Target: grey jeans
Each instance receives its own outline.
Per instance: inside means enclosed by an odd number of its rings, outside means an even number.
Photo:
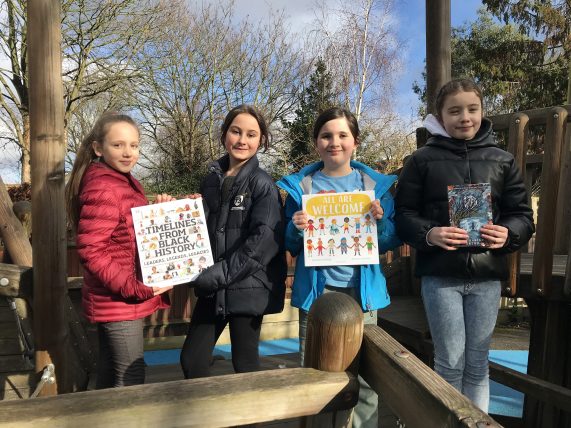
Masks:
[[[135,320],[99,323],[97,324],[99,344],[99,356],[97,366],[97,389],[143,384],[145,380],[145,372],[146,366],[144,359],[143,319]]]
[[[378,428],[378,396],[375,392],[364,380],[360,375],[358,378],[360,386],[358,402],[353,413],[353,421],[352,426],[355,428]],[[303,366],[305,344],[307,327],[307,312],[299,308],[299,334],[301,362]],[[349,288],[325,286],[324,293],[331,292],[340,292],[348,295],[355,299],[361,305],[359,287]],[[370,324],[377,325],[377,311],[364,313],[364,324]]]

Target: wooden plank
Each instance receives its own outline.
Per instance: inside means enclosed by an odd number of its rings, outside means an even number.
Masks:
[[[320,413],[334,409],[345,409],[358,392],[358,380],[345,373],[329,373],[311,369],[294,368],[267,372],[267,371],[126,387],[76,393],[23,401],[0,402],[0,418],[3,427],[36,427],[87,426],[91,428],[114,426],[137,427],[172,426],[203,427],[222,427],[264,422]]]
[[[21,355],[23,351],[19,338],[0,338],[0,356],[13,355]]]
[[[479,409],[460,393],[412,354],[405,352],[400,344],[378,326],[366,325],[359,372],[363,377],[383,399],[391,409],[408,428],[453,427],[500,426],[491,417]]]
[[[29,298],[32,294],[32,285],[33,273],[31,267],[0,263],[0,295],[10,297],[20,297]]]
[[[571,412],[571,390],[562,386],[556,385],[533,376],[521,373],[517,371],[490,361],[490,378],[495,381],[507,386],[546,403],[549,403],[567,412]]]
[[[386,327],[398,331],[402,330],[404,332],[408,331],[422,339],[426,339],[430,338],[430,334],[428,322],[426,318],[424,307],[421,298],[416,296],[398,296],[392,298],[389,306],[378,311],[379,326]]]
[[[551,106],[547,108],[541,108],[523,111],[518,113],[527,115],[529,119],[529,126],[538,125],[542,125],[546,124],[547,117],[551,110]],[[493,121],[495,131],[505,130],[509,128],[512,117],[515,113],[508,113],[506,114],[491,116],[488,118]],[[562,108],[566,110],[571,115],[571,105],[567,105],[563,105]],[[571,116],[567,116],[567,120],[571,120]]]

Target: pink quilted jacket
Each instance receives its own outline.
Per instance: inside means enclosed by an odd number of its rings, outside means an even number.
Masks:
[[[151,288],[144,285],[140,280],[140,272],[131,212],[130,208],[148,204],[141,184],[129,174],[123,174],[102,163],[93,163],[88,167],[82,180],[80,192],[80,217],[77,234],[77,250],[84,269],[84,282],[82,292],[82,303],[85,316],[91,322],[127,321],[142,318],[158,309],[168,307],[168,297],[165,293],[155,297]]]

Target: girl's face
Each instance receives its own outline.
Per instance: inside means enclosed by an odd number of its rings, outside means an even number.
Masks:
[[[136,127],[126,122],[118,122],[110,125],[108,130],[102,142],[93,142],[93,148],[96,155],[102,158],[107,165],[120,172],[125,173],[129,173],[138,161],[139,155],[139,132]]]
[[[447,97],[442,108],[440,121],[446,131],[451,137],[463,140],[471,140],[477,133],[481,125],[483,113],[481,100],[475,92],[471,91],[470,92],[460,91]]]
[[[324,124],[319,131],[316,141],[316,147],[319,155],[324,164],[324,172],[330,175],[346,175],[351,171],[350,166],[350,162],[353,152],[358,144],[352,134],[346,119],[344,118],[338,118],[329,121]]]
[[[256,118],[249,114],[245,113],[241,113],[234,118],[225,135],[224,142],[224,146],[230,156],[231,167],[245,162],[254,156],[260,147],[261,133],[260,127]]]

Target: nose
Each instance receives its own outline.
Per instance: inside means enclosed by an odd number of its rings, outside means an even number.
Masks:
[[[123,157],[124,157],[128,158],[132,156],[133,152],[133,149],[128,145],[126,145],[123,150]]]
[[[469,116],[467,111],[466,110],[462,110],[460,114],[460,119],[463,123],[464,122],[469,120]]]

